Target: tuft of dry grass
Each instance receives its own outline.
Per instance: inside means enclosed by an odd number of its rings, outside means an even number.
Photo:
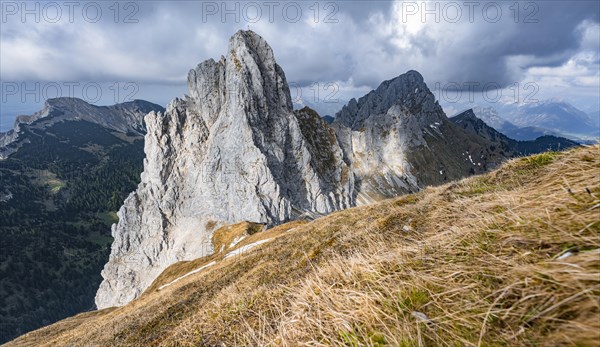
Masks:
[[[262,224],[245,222],[235,224],[223,226],[214,232],[212,238],[213,249],[217,252],[221,252],[229,248],[235,239],[239,240],[246,237],[254,234],[263,230],[265,226]]]
[[[264,239],[269,241],[239,256],[226,258],[219,254],[170,267],[143,296],[126,306],[74,317],[23,336],[6,346],[213,346],[218,345],[275,346],[591,346],[600,344],[600,145],[559,153],[549,153],[513,160],[494,172],[368,206],[341,211],[308,223],[294,222],[248,236],[235,249]],[[158,286],[189,270],[212,261],[214,265],[162,290],[157,290]],[[222,244],[231,244],[231,237],[224,234]]]

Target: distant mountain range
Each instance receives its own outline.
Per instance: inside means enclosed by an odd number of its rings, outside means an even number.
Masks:
[[[588,113],[588,115],[592,120],[596,126],[600,128],[600,110],[598,111]]]
[[[549,100],[537,103],[524,103],[515,108],[513,112],[508,112],[504,116],[507,120],[520,127],[527,127],[532,126],[550,130],[557,133],[571,135],[588,135],[598,137],[600,136],[600,131],[597,124],[589,115],[570,104],[564,101],[552,100]]]
[[[552,135],[557,135],[557,134],[548,130],[532,126],[520,127],[499,116],[497,110],[491,107],[474,107],[472,110],[476,117],[485,122],[486,124],[505,135],[515,140],[522,141],[534,140],[541,136]]]
[[[477,117],[473,110],[469,110],[449,119],[453,122],[464,129],[474,134],[484,137],[507,153],[513,153],[517,155],[528,155],[548,151],[559,151],[578,146],[580,145],[576,142],[565,138],[548,135],[541,135],[534,140],[524,141],[518,141],[510,138],[496,130]]]
[[[538,103],[515,105],[498,104],[497,108],[489,107],[473,107],[474,114],[490,126],[513,139],[522,141],[527,140],[534,140],[540,136],[551,135],[568,138],[575,141],[585,143],[595,143],[600,137],[600,111],[588,114],[578,109],[565,101],[549,100]]]

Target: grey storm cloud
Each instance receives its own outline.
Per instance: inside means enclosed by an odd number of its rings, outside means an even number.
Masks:
[[[453,2],[464,11],[461,19],[455,22],[447,19],[443,12],[438,22],[431,13],[422,20],[422,11],[409,15],[407,10],[444,8],[449,2],[413,1],[323,1],[319,2],[267,1],[236,2],[213,1],[138,1],[133,8],[125,8],[125,1],[116,13],[111,2],[81,2],[79,9],[90,3],[101,4],[104,16],[96,23],[89,23],[77,10],[72,24],[65,15],[57,22],[25,20],[3,1],[0,37],[0,71],[3,80],[62,80],[135,81],[171,84],[184,83],[187,71],[203,60],[226,54],[228,38],[237,30],[249,28],[259,33],[272,45],[279,63],[285,70],[289,80],[303,86],[319,81],[327,82],[342,81],[348,86],[374,88],[383,80],[392,78],[411,69],[419,70],[429,82],[465,84],[471,82],[483,85],[491,83],[504,87],[522,79],[531,67],[558,67],[565,64],[582,49],[582,25],[598,26],[600,6],[598,1],[528,1],[518,3],[519,19],[515,15],[514,2],[477,2],[473,21],[469,20],[464,1]],[[502,7],[502,16],[495,22],[485,19],[482,9],[487,7]],[[295,16],[298,6],[303,14],[299,17]],[[135,23],[125,23],[128,14]],[[256,15],[257,5],[262,13],[259,19]],[[597,59],[585,62],[597,66]],[[536,22],[526,23],[528,16]]]

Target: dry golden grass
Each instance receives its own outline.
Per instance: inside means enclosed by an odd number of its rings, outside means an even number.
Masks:
[[[245,222],[224,226],[215,231],[212,238],[212,244],[215,251],[212,255],[190,261],[185,261],[174,264],[170,266],[164,271],[159,276],[147,290],[147,292],[151,292],[172,281],[192,271],[208,264],[214,261],[221,261],[228,252],[255,242],[276,237],[288,230],[305,223],[304,221],[295,221],[278,226],[263,232],[264,225],[256,223]],[[239,242],[234,245],[234,241]]]
[[[193,268],[185,264],[176,264],[138,299],[124,307],[79,315],[26,335],[7,346],[345,346],[594,346],[600,345],[600,145],[559,153],[549,153],[511,161],[495,172],[372,205],[339,212],[312,222],[288,224],[246,237],[236,248],[262,240],[271,240],[242,255],[225,259],[222,253],[192,262],[195,268],[214,260],[216,264],[161,290],[156,288]]]
[[[215,252],[221,252],[230,247],[234,240],[249,236],[263,230],[264,225],[255,223],[243,222],[237,224],[224,226],[215,231],[212,237],[212,242]]]

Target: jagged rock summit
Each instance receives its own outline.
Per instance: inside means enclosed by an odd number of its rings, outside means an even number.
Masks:
[[[470,174],[481,173],[500,164],[506,157],[490,146],[486,139],[466,132],[449,121],[441,107],[417,70],[408,72],[384,83],[358,100],[353,99],[337,114],[332,126],[335,130],[344,154],[345,161],[352,167],[356,182],[354,199],[357,204],[365,204],[404,193],[416,192],[424,186],[439,184],[466,176]]]
[[[276,64],[272,50],[262,37],[250,31],[239,31],[230,39],[227,57],[217,61],[207,60],[188,73],[189,96],[171,102],[165,113],[151,113],[146,116],[147,131],[145,146],[146,158],[140,186],[126,200],[119,213],[119,223],[113,226],[114,241],[109,261],[102,272],[104,279],[97,293],[96,304],[99,309],[122,305],[138,297],[166,267],[178,261],[194,259],[212,253],[211,234],[220,225],[243,221],[273,225],[305,215],[325,214],[352,206],[354,182],[332,130],[327,128],[324,122],[305,110],[294,113],[290,93],[283,70]]]

